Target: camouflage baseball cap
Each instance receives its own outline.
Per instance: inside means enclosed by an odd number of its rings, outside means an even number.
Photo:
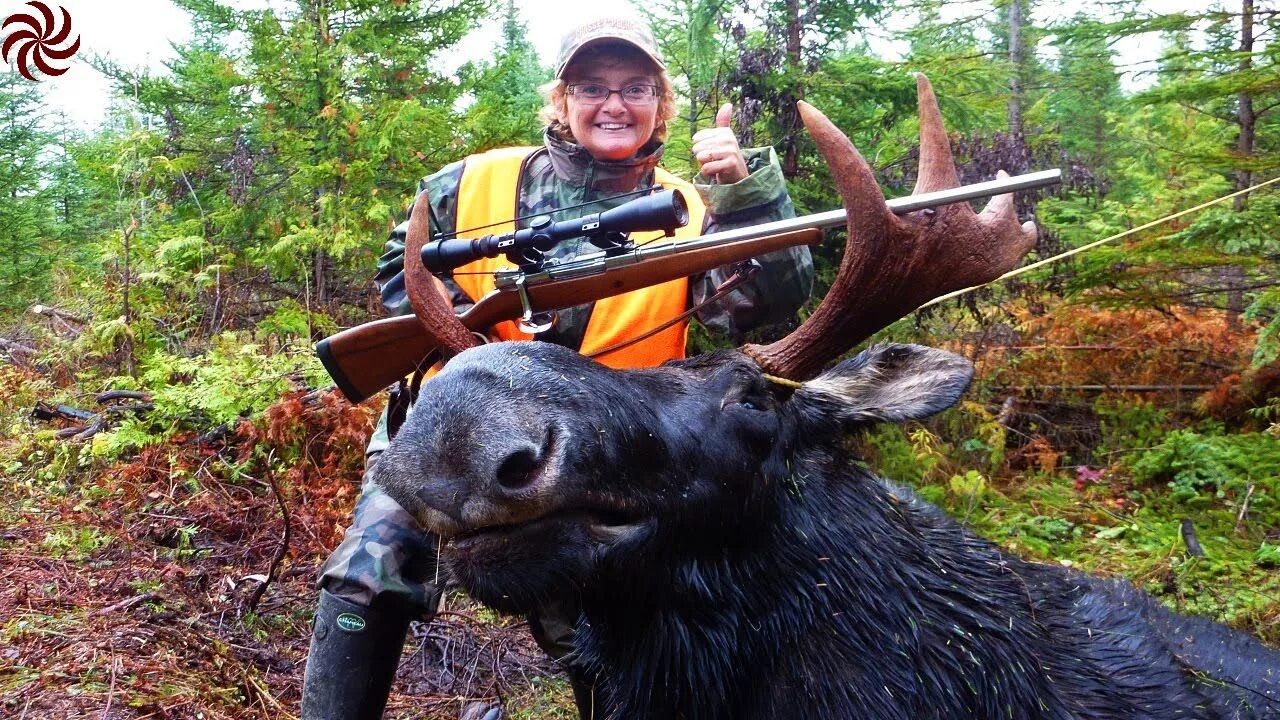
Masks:
[[[563,78],[566,68],[579,52],[592,46],[607,42],[624,42],[634,46],[644,53],[662,70],[666,69],[658,49],[656,41],[649,27],[637,20],[623,17],[611,17],[589,21],[570,30],[563,37],[558,55],[556,77]]]

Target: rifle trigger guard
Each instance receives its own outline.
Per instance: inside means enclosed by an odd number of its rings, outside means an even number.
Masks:
[[[522,307],[522,314],[518,322],[518,327],[522,332],[533,335],[543,332],[551,328],[556,320],[556,314],[552,312],[534,312],[530,302],[525,284],[526,276],[522,273],[515,278],[514,282]]]

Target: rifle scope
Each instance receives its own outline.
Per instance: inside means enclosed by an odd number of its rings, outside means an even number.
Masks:
[[[677,228],[686,225],[689,219],[687,204],[679,190],[665,190],[624,203],[613,209],[555,223],[547,216],[536,217],[528,227],[514,232],[471,239],[447,239],[430,241],[421,248],[421,260],[431,273],[445,273],[483,257],[493,258],[505,253],[515,264],[524,265],[537,262],[541,255],[565,240],[586,237],[602,247],[615,247],[604,239],[611,235],[624,237],[633,232],[662,230],[670,234]]]

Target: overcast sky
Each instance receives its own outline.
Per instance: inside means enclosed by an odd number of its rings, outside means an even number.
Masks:
[[[76,125],[91,129],[104,119],[109,104],[110,90],[106,80],[83,60],[91,54],[103,55],[126,67],[162,68],[164,61],[174,56],[170,44],[189,40],[192,32],[186,14],[167,0],[44,0],[51,6],[61,5],[71,13],[73,31],[81,36],[81,46],[67,73],[42,81],[50,106],[65,113]],[[567,17],[582,20],[609,14],[636,14],[628,0],[517,0],[531,38],[544,62],[551,64]],[[1117,48],[1123,64],[1153,60],[1159,52],[1159,40],[1154,37],[1128,40]],[[499,36],[494,24],[471,39],[455,57],[474,59]],[[1164,11],[1197,8],[1204,0],[1148,0],[1147,6]],[[0,17],[6,17],[25,5],[25,0],[0,0]],[[228,5],[264,7],[271,0],[229,0]]]

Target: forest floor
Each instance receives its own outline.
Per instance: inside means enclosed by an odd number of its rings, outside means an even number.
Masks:
[[[179,718],[276,720],[297,716],[317,569],[348,523],[361,472],[362,452],[377,409],[350,406],[329,391],[293,390],[257,417],[205,432],[180,431],[122,453],[56,435],[79,426],[72,420],[31,421],[28,414],[40,395],[78,382],[71,373],[51,382],[49,369],[0,363],[0,422],[19,431],[0,437],[0,717],[22,720]],[[927,425],[884,428],[862,441],[871,465],[889,477],[913,483],[921,494],[1009,552],[1105,574],[1123,575],[1179,611],[1201,613],[1280,645],[1280,443],[1274,427],[1241,414],[1278,393],[1280,371],[1245,371],[1248,362],[1225,348],[1247,346],[1216,321],[1102,315],[1068,333],[1062,327],[998,346],[992,336],[964,340],[982,375],[960,406]],[[453,592],[436,620],[413,626],[386,717],[407,720],[452,720],[470,700],[501,700],[514,720],[574,717],[568,684],[534,644],[523,621],[496,615]],[[1168,391],[1101,392],[1097,382],[1169,386]],[[1170,467],[1139,472],[1159,459]],[[1190,553],[1191,539],[1205,554]]]
[[[70,469],[51,481],[6,483],[0,523],[0,716],[25,720],[159,718],[295,718],[316,595],[313,584],[319,566],[348,521],[357,490],[353,482],[315,475],[264,480],[242,471],[227,481],[206,470],[215,464],[232,462],[242,446],[261,440],[248,423],[215,440],[190,436],[152,447],[107,471],[87,476]],[[502,700],[514,718],[568,717],[568,685],[533,642],[523,622],[499,617],[452,592],[435,621],[412,625],[386,718],[457,719],[461,707],[473,700]]]

